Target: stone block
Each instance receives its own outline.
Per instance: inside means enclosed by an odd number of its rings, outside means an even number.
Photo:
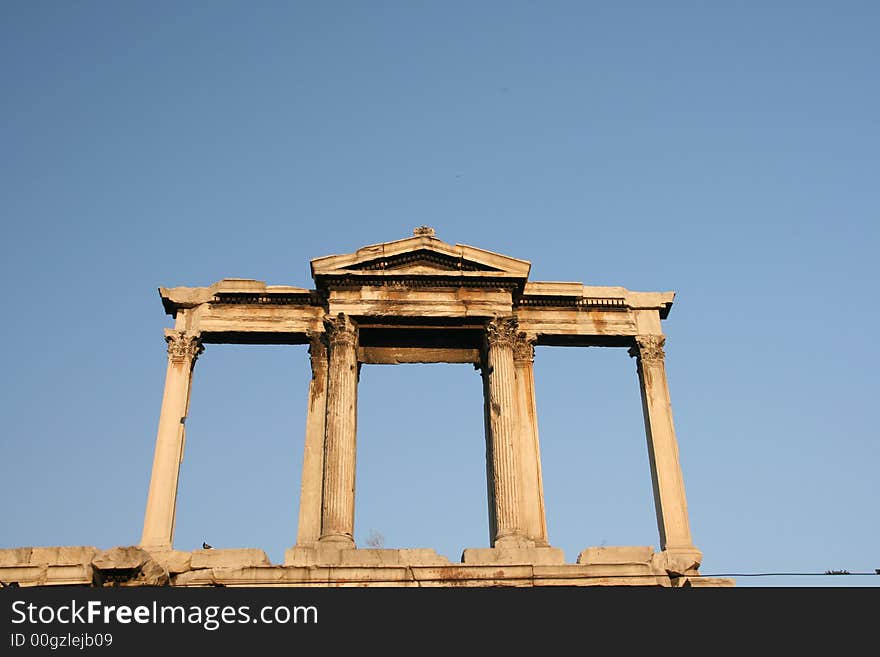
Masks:
[[[696,549],[689,550],[667,550],[660,552],[654,554],[652,561],[654,568],[662,572],[665,572],[674,577],[689,574],[696,574],[701,562],[702,554]]]
[[[92,561],[91,565],[96,572],[95,579],[103,586],[119,586],[123,587],[138,586],[161,586],[169,583],[169,576],[165,568],[154,560],[149,552],[137,546],[119,546],[98,553]]]
[[[484,564],[488,565],[499,564],[522,565],[557,565],[565,563],[564,553],[560,548],[546,547],[496,547],[494,548],[469,548],[464,550],[462,556],[462,563],[479,565]]]
[[[29,547],[14,548],[0,549],[0,567],[25,566],[30,564],[30,556],[33,548]]]
[[[382,566],[417,565],[421,566],[449,564],[449,560],[439,555],[432,549],[347,549],[340,552],[340,565],[365,566],[377,565]]]
[[[305,566],[317,564],[317,550],[313,545],[305,546],[298,545],[287,549],[285,552],[284,566]]]
[[[72,565],[89,564],[99,551],[96,547],[90,546],[55,546],[51,547],[31,547],[30,563],[35,564],[64,565]]]
[[[577,564],[621,564],[650,563],[654,554],[654,549],[650,546],[604,546],[600,547],[591,547],[582,551],[577,558]]]
[[[694,587],[735,587],[735,580],[731,578],[696,577],[688,577],[687,580],[689,586]]]
[[[288,549],[285,553],[285,566],[311,566],[320,565],[324,566],[337,565],[341,564],[341,553],[348,548],[343,548],[342,544],[330,542],[328,543],[316,543],[305,546],[295,546]]]
[[[20,586],[29,586],[46,585],[48,578],[48,566],[44,564],[42,565],[16,565],[0,566],[0,580],[6,585],[12,583],[16,583]]]
[[[191,569],[218,568],[241,568],[251,566],[267,566],[271,564],[265,552],[255,548],[241,548],[237,549],[218,549],[196,550],[191,553]]]
[[[191,561],[192,555],[189,551],[169,550],[149,550],[151,557],[167,571],[171,575],[182,573],[191,569]]]
[[[100,552],[91,560],[94,567],[100,570],[126,570],[137,569],[151,559],[151,555],[143,549],[137,546],[119,546]]]
[[[66,565],[51,565],[47,566],[46,584],[51,585],[91,585],[95,584],[95,573],[93,567],[89,564],[70,564]]]
[[[407,548],[397,550],[399,554],[400,565],[423,566],[430,566],[449,565],[450,562],[448,558],[437,553],[435,549],[421,548]]]
[[[294,546],[285,552],[285,566],[292,566],[434,566],[449,565],[449,560],[432,549],[424,548],[396,549],[360,549],[342,548],[332,543],[318,543],[308,546]]]

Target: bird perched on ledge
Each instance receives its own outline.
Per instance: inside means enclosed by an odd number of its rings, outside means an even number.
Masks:
[[[203,546],[202,544],[203,549],[213,549],[213,546],[210,545],[205,542],[203,542]]]

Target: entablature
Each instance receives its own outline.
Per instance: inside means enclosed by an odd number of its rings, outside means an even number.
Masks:
[[[175,318],[176,328],[202,332],[204,342],[268,342],[305,343],[309,332],[323,332],[323,315],[343,313],[359,323],[390,327],[414,320],[483,324],[494,317],[517,316],[520,329],[540,344],[615,344],[637,334],[660,333],[660,321],[669,315],[675,292],[638,292],[611,286],[587,286],[580,282],[526,281],[531,265],[527,261],[460,244],[452,245],[436,238],[432,228],[419,227],[412,238],[366,246],[351,254],[327,256],[310,261],[316,289],[270,284],[254,279],[227,278],[205,287],[158,288],[166,312]],[[368,357],[377,361],[394,360],[398,356],[373,350]],[[459,358],[472,358],[470,350]]]

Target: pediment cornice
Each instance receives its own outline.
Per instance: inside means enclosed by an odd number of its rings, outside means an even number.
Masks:
[[[529,262],[475,247],[461,244],[452,245],[435,237],[431,229],[422,227],[410,238],[365,246],[350,254],[325,256],[311,260],[311,271],[316,283],[321,279],[344,277],[424,277],[439,276],[445,278],[461,276],[483,278],[519,279],[524,284],[531,266]]]

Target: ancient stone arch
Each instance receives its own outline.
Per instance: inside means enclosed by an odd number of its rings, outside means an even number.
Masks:
[[[674,292],[635,292],[619,287],[586,286],[581,283],[528,281],[530,262],[469,246],[448,244],[423,225],[409,238],[367,246],[351,254],[322,257],[310,261],[315,289],[265,284],[256,280],[224,279],[208,287],[159,288],[165,311],[174,318],[174,327],[166,330],[168,364],[141,544],[161,564],[172,560],[179,467],[183,453],[193,367],[207,343],[309,344],[311,372],[297,539],[281,567],[223,549],[191,556],[204,566],[178,575],[177,584],[357,584],[361,585],[614,584],[725,584],[699,575],[700,552],[693,543],[666,378],[661,322],[673,304]],[[353,541],[358,371],[362,364],[429,363],[472,363],[482,375],[486,426],[490,545],[465,549],[460,563],[453,564],[430,549],[400,550],[358,549]],[[565,564],[562,551],[550,545],[545,518],[533,371],[534,345],[625,347],[637,363],[661,551],[642,546],[585,549],[574,564]]]

